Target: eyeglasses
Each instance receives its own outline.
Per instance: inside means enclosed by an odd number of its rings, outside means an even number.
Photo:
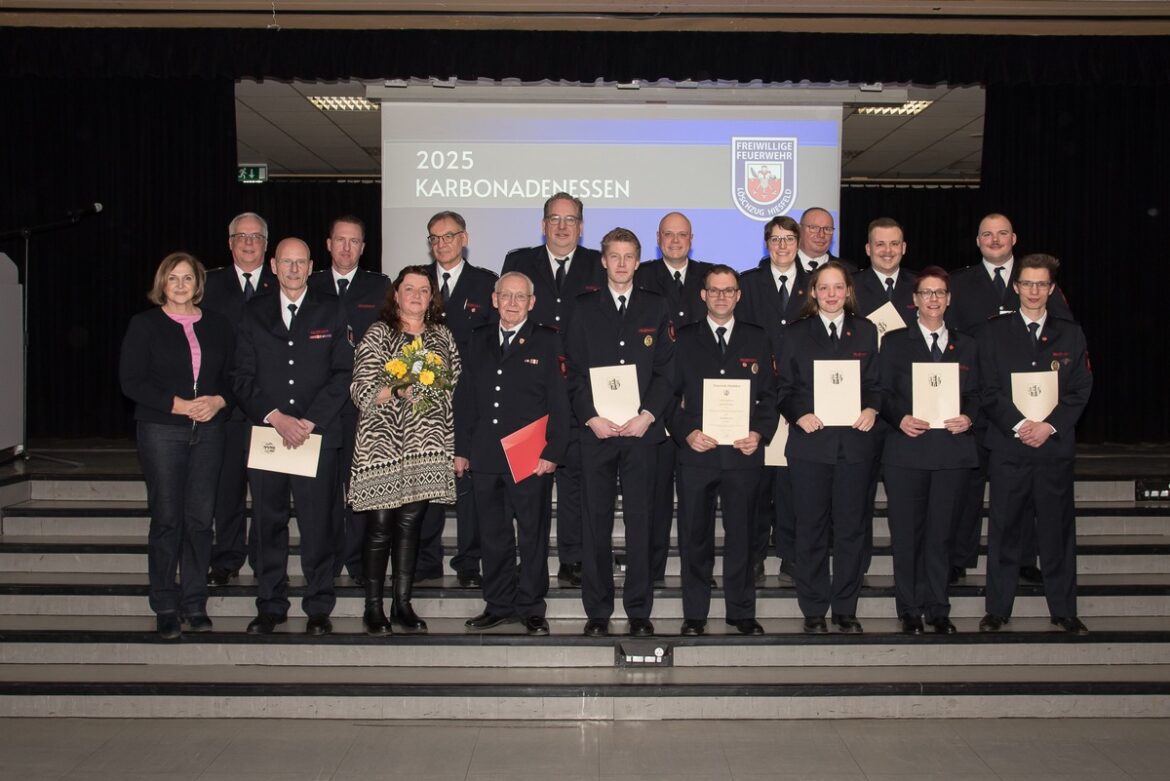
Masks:
[[[1024,290],[1039,291],[1048,290],[1053,284],[1049,281],[1035,281],[1017,280],[1016,285]]]
[[[505,303],[509,303],[514,302],[523,304],[532,296],[528,293],[510,292],[497,292],[495,294],[498,300]]]
[[[234,233],[229,236],[230,239],[245,242],[261,243],[266,242],[266,235],[255,233]]]
[[[738,287],[733,287],[731,288],[705,288],[708,296],[715,297],[733,297],[738,291]]]
[[[581,218],[576,216],[569,215],[565,216],[559,215],[551,215],[545,217],[545,221],[555,226],[573,227],[581,222]]]
[[[774,246],[796,243],[797,241],[797,236],[775,235],[767,238],[767,243]]]
[[[830,235],[835,231],[834,227],[828,226],[819,226],[807,225],[802,223],[800,227],[805,231],[820,235]]]
[[[915,295],[916,295],[924,299],[944,299],[950,292],[946,289],[923,289],[915,291]]]
[[[441,243],[451,243],[456,237],[465,233],[465,231],[460,231],[456,232],[439,235],[428,234],[427,240],[430,245],[435,245]]]

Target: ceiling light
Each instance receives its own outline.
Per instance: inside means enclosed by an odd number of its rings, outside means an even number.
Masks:
[[[857,113],[861,115],[878,116],[914,116],[920,113],[934,102],[927,100],[918,100],[916,101],[908,101],[899,106],[865,106],[857,108]]]
[[[380,107],[379,103],[371,101],[364,97],[346,96],[307,96],[307,100],[317,108],[323,111],[378,111]]]

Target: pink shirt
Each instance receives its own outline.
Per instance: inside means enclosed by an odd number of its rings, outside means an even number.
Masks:
[[[194,324],[201,319],[202,314],[184,315],[166,313],[169,318],[181,325],[187,338],[191,353],[193,377],[197,380],[201,365],[201,349],[194,330]]]

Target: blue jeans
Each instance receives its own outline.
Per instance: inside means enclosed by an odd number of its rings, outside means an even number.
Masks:
[[[207,591],[206,575],[209,564],[212,539],[212,519],[224,442],[224,428],[221,422],[192,426],[141,422],[137,424],[138,453],[146,484],[151,517],[148,542],[149,601],[151,609],[157,614],[180,612],[185,615],[205,614]],[[176,571],[181,581],[176,585]]]

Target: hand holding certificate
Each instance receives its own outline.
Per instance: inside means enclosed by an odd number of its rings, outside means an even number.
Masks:
[[[720,445],[729,445],[748,436],[752,404],[750,380],[703,379],[702,432],[713,439]]]
[[[605,418],[620,427],[632,418],[638,415],[641,404],[636,365],[617,365],[611,366],[590,368],[590,380],[594,406],[599,416]]]
[[[813,369],[814,413],[824,426],[853,426],[861,415],[861,387],[860,360],[814,360]]]
[[[867,319],[877,327],[879,349],[883,337],[888,333],[906,328],[905,322],[892,302],[888,302],[867,316]]]
[[[959,364],[950,362],[914,362],[912,366],[912,414],[914,418],[929,422],[931,429],[945,429],[945,421],[957,417],[961,414],[960,407]]]
[[[281,436],[273,427],[253,425],[252,429],[247,468],[308,477],[316,476],[322,440],[321,435],[310,434],[304,444],[294,449],[285,447]]]
[[[1056,407],[1059,399],[1058,371],[1042,371],[1038,372],[1012,372],[1011,378],[1012,401],[1026,420],[1039,422],[1045,420]]]

